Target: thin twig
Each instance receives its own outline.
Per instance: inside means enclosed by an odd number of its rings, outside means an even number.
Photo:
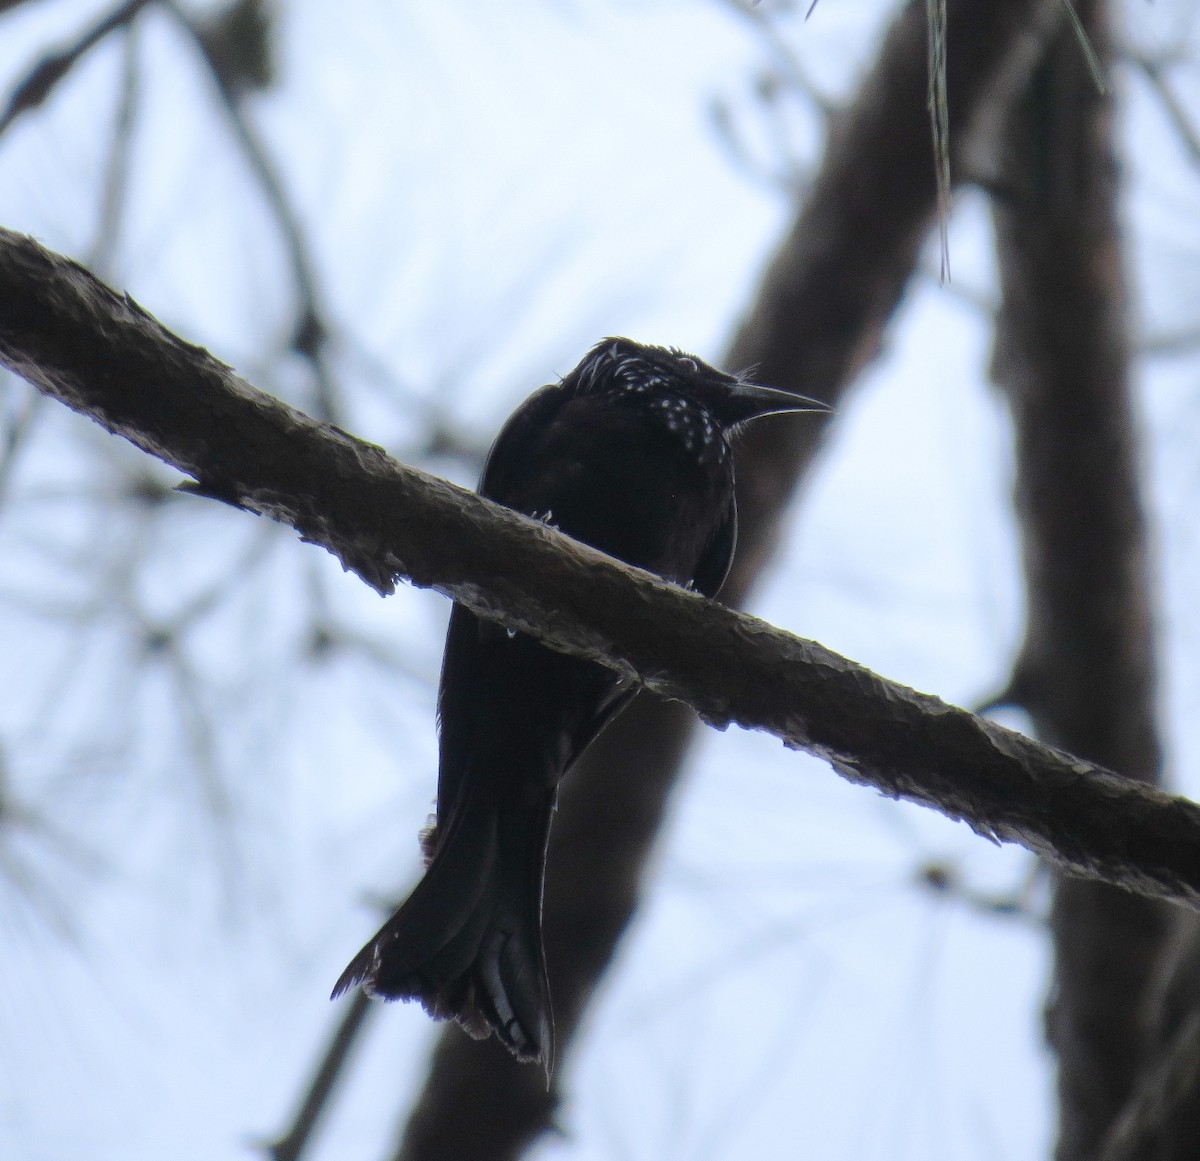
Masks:
[[[42,58],[13,89],[4,113],[0,117],[0,136],[22,114],[42,104],[77,63],[93,48],[112,32],[128,25],[151,0],[129,0],[85,31],[72,46]]]
[[[1193,164],[1200,165],[1200,134],[1166,76],[1164,66],[1158,61],[1127,49],[1123,54],[1124,59],[1135,67],[1145,76],[1152,90],[1157,97],[1181,144]]]
[[[757,6],[749,5],[741,0],[722,0],[724,6],[749,23],[775,63],[780,78],[796,92],[808,100],[824,119],[828,120],[836,110],[835,103],[814,83],[792,47],[783,36],[776,20]]]
[[[298,1161],[307,1149],[355,1047],[359,1044],[371,1018],[382,1008],[361,989],[356,989],[337,1025],[290,1126],[282,1136],[266,1147],[265,1151],[272,1161]]]
[[[120,95],[103,183],[100,208],[95,236],[89,252],[88,265],[104,276],[111,270],[119,245],[130,174],[133,136],[141,87],[141,74],[135,25],[131,23],[124,28],[124,54]]]
[[[45,397],[29,391],[14,378],[5,384],[5,393],[8,397],[6,411],[0,431],[0,510],[10,486],[21,454],[28,445],[35,422],[44,411]]]
[[[952,206],[952,185],[950,165],[950,134],[947,80],[947,29],[948,21],[946,0],[926,0],[926,14],[928,29],[928,92],[927,97],[935,165],[937,199],[937,222],[940,247],[940,281],[950,282],[949,247],[949,222]]]
[[[177,4],[168,2],[164,6],[193,43],[207,67],[220,99],[220,103],[235,137],[277,223],[289,260],[293,284],[298,300],[291,342],[291,348],[309,364],[315,383],[315,414],[325,421],[336,422],[339,412],[338,395],[328,357],[328,346],[331,330],[321,301],[315,269],[299,218],[276,168],[258,134],[246,116],[238,94],[230,88],[227,76],[212,58],[207,45],[196,24]]]

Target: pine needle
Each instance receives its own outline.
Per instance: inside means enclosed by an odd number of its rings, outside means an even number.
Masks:
[[[948,228],[951,208],[951,183],[949,141],[949,116],[947,90],[947,0],[926,0],[928,39],[928,93],[927,100],[930,116],[936,175],[938,224],[941,253],[940,262],[940,278],[943,284],[950,280]]]

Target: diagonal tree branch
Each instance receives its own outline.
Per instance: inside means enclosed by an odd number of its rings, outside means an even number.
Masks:
[[[402,577],[445,593],[480,613],[573,654],[605,663],[666,697],[684,701],[719,729],[731,724],[772,732],[789,746],[821,756],[846,778],[938,809],[992,839],[1021,843],[1066,869],[1145,893],[1200,903],[1200,806],[1130,781],[879,676],[818,646],[635,569],[463,489],[392,461],[379,449],[313,420],[256,390],[202,350],[174,337],[127,297],[116,294],[79,266],[10,231],[0,231],[0,362],[68,405],[194,477],[206,493],[291,525],[384,594]]]

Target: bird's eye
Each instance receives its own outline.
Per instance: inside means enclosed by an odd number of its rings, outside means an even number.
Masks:
[[[677,357],[677,362],[685,369],[694,373],[699,371],[699,364],[695,359],[685,355],[681,355]]]

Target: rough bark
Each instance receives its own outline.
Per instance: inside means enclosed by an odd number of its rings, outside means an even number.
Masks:
[[[774,733],[788,746],[821,756],[847,779],[938,809],[992,839],[1018,842],[1074,871],[1148,893],[1200,903],[1200,806],[1123,778],[875,674],[810,642],[628,566],[456,486],[398,464],[381,451],[257,391],[200,349],[182,342],[75,264],[7,231],[0,231],[0,361],[68,405],[198,479],[207,493],[291,525],[384,593],[400,578],[443,592],[478,612],[571,653],[607,664],[659,694],[685,703],[718,729],[733,724]]]
[[[1003,298],[996,340],[995,372],[1013,411],[1017,452],[1016,508],[1021,529],[1028,596],[1027,628],[1010,695],[1030,713],[1039,737],[1147,784],[1159,780],[1162,758],[1156,723],[1154,626],[1136,417],[1131,399],[1125,277],[1121,248],[1112,95],[1098,92],[1074,35],[1067,29],[1055,41],[1006,127],[995,216]],[[1132,1092],[1147,1046],[1144,997],[1160,952],[1167,919],[1162,906],[1101,884],[1058,878],[1051,912],[1056,964],[1047,1027],[1059,1064],[1059,1161],[1091,1160]],[[1112,56],[1105,0],[1087,0],[1076,8],[1102,61]]]
[[[1193,912],[1179,912],[1163,957],[1163,969],[1157,981],[1148,989],[1146,1011],[1152,1015],[1154,1027],[1151,1050],[1145,1058],[1135,1090],[1109,1133],[1099,1161],[1194,1161],[1200,1139],[1200,932],[1200,916]]]

